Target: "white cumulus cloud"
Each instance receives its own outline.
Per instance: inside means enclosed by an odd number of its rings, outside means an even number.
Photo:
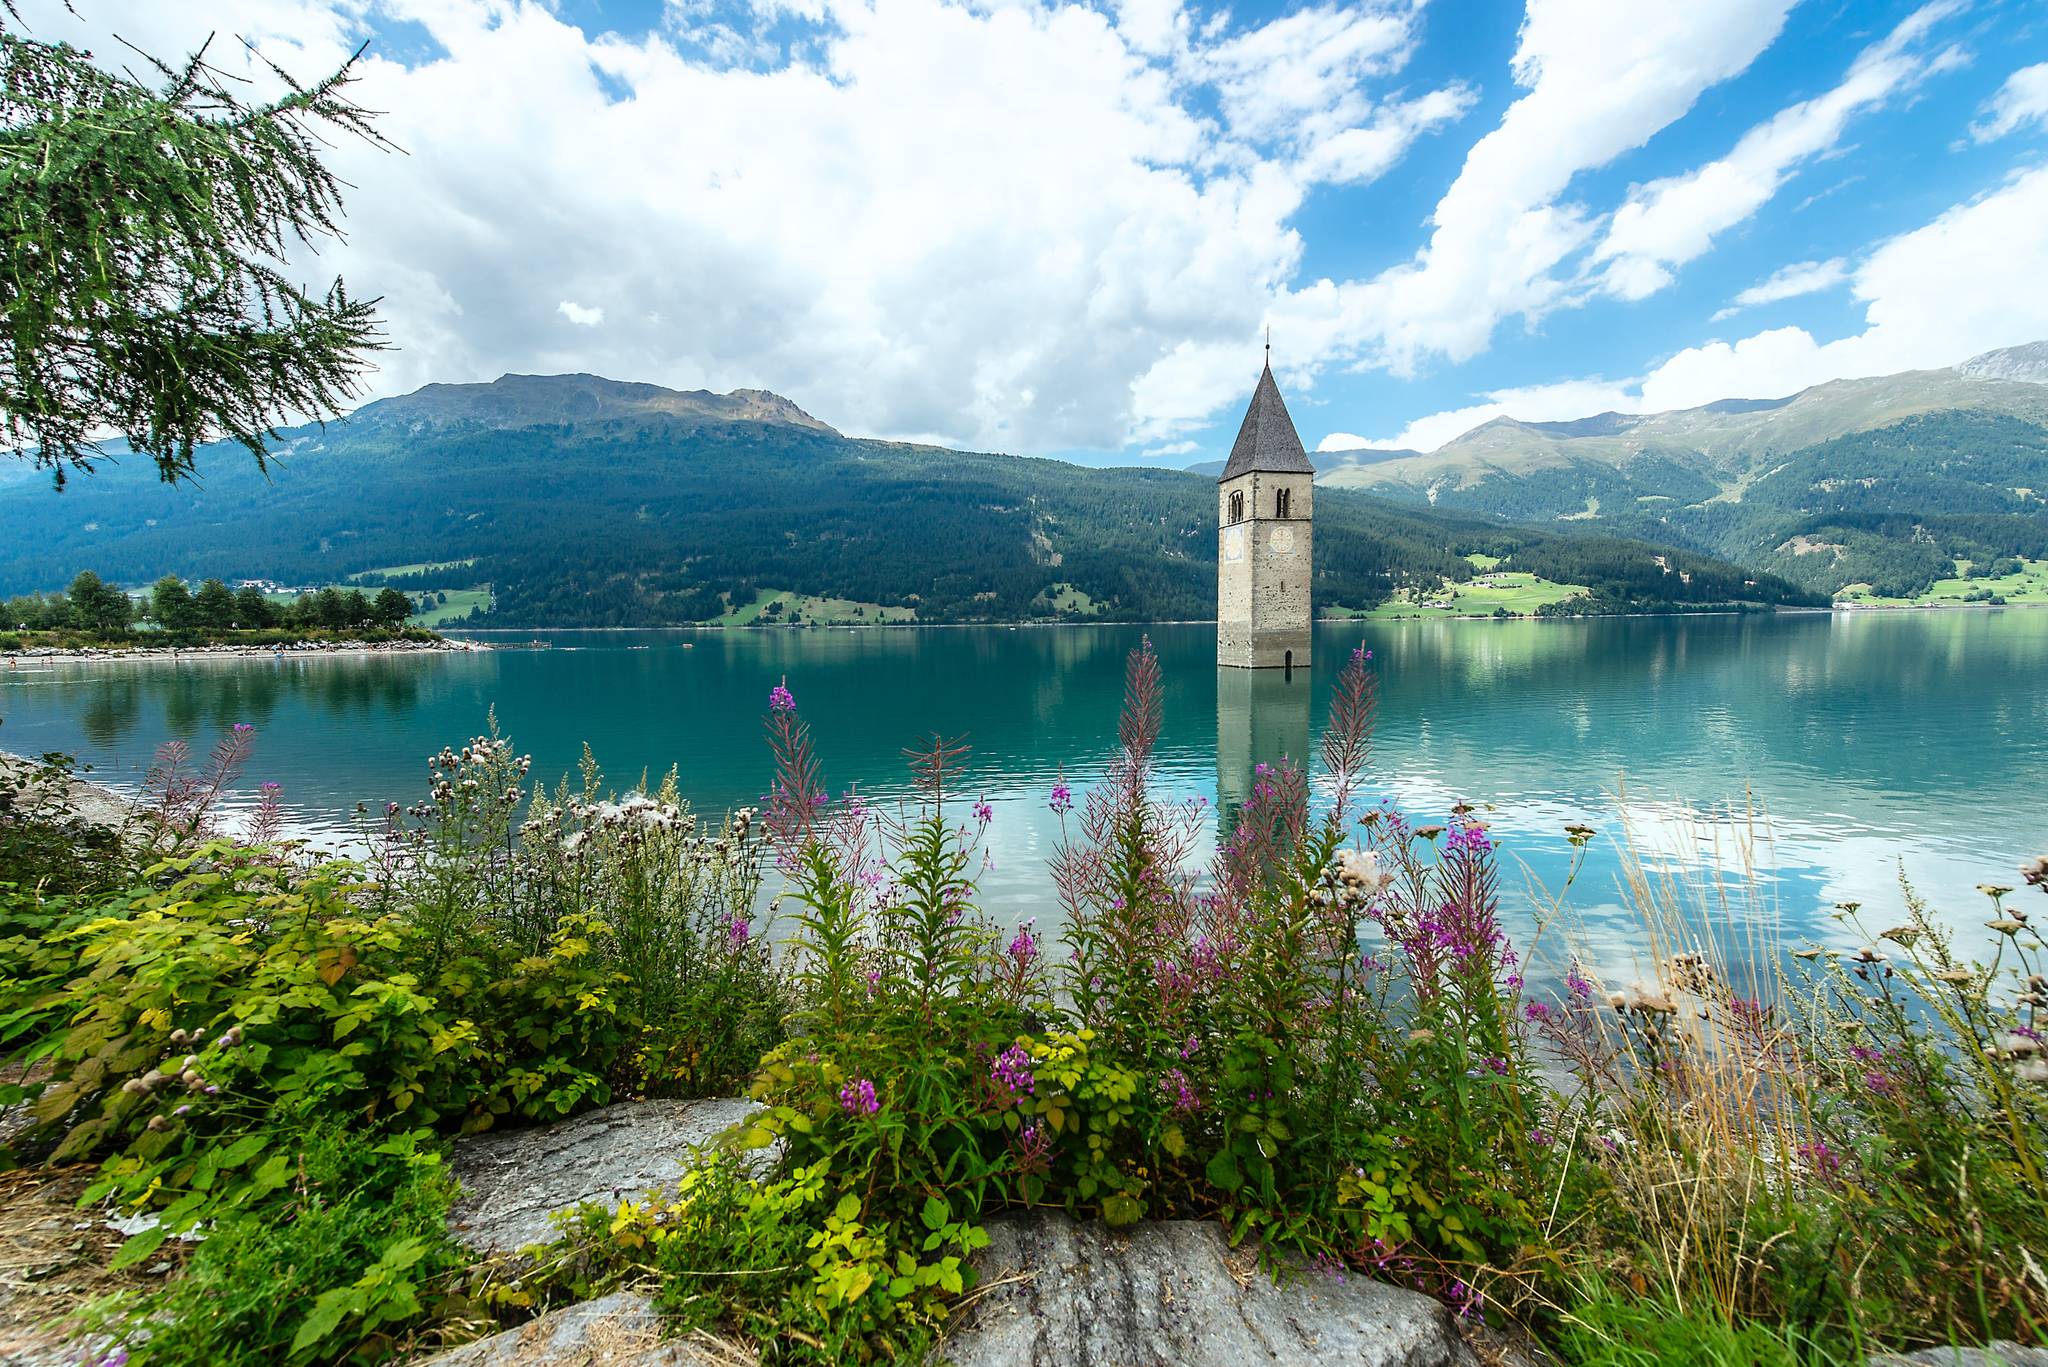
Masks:
[[[1804,261],[1785,265],[1764,280],[1738,293],[1730,306],[1716,313],[1711,321],[1720,322],[1742,310],[1833,289],[1849,279],[1849,267],[1845,259],[1839,257],[1823,261]]]
[[[1981,111],[1981,117],[1971,125],[1971,135],[1979,143],[2003,137],[2029,125],[2048,125],[2048,61],[2023,68],[2012,73]]]
[[[1850,275],[1848,285],[1865,312],[1863,330],[1825,343],[1796,325],[1769,329],[1730,342],[1714,341],[1682,349],[1630,381],[1575,380],[1490,393],[1484,403],[1419,418],[1395,437],[1358,444],[1430,450],[1491,417],[1507,415],[1531,421],[1567,419],[1600,411],[1651,412],[1691,407],[1726,398],[1778,398],[1830,380],[1949,366],[1981,351],[2048,338],[2048,291],[2015,287],[2015,282],[2048,279],[2048,165],[2022,171],[1985,195],[1950,209],[1926,225],[1879,244]]]
[[[1104,11],[1060,0],[722,0],[673,0],[656,32],[629,38],[582,29],[543,0],[101,0],[70,15],[60,0],[26,0],[37,31],[90,43],[116,30],[173,54],[214,30],[246,33],[304,74],[338,63],[363,37],[402,23],[403,47],[372,46],[357,94],[405,156],[342,142],[333,163],[350,185],[346,240],[294,265],[312,279],[341,272],[359,294],[381,296],[394,349],[383,358],[378,393],[518,371],[584,370],[687,387],[773,387],[848,431],[1003,449],[1116,448],[1179,439],[1223,397],[1242,392],[1258,326],[1302,258],[1293,218],[1314,184],[1367,182],[1470,106],[1467,88],[1401,82],[1425,15],[1420,0],[1319,3],[1267,21],[1192,14],[1171,0],[1126,0]],[[1229,381],[1203,391],[1146,377],[1184,345],[1234,351]]]
[[[1687,4],[1618,5],[1598,0],[1529,0],[1511,70],[1523,93],[1467,154],[1462,169],[1434,208],[1428,242],[1412,258],[1367,279],[1339,282],[1326,279],[1277,292],[1268,309],[1280,358],[1304,357],[1297,384],[1323,362],[1378,366],[1406,376],[1435,356],[1461,361],[1485,351],[1501,322],[1518,316],[1533,322],[1566,300],[1568,281],[1562,265],[1586,248],[1598,231],[1597,214],[1567,197],[1574,178],[1637,148],[1691,109],[1702,91],[1745,70],[1778,34],[1793,0],[1700,0]],[[1236,338],[1178,344],[1137,381],[1135,391],[1161,431],[1173,431],[1195,407],[1195,396],[1233,393],[1243,362]]]
[[[1961,0],[1939,0],[1913,12],[1884,39],[1861,52],[1840,84],[1822,95],[1791,106],[1745,133],[1728,155],[1683,174],[1654,181],[1635,189],[1614,215],[1592,259],[1600,267],[1599,286],[1619,298],[1642,299],[1672,282],[1674,269],[1707,253],[1717,235],[1753,216],[1803,164],[1834,149],[1855,116],[1878,107],[1959,60],[1953,49],[1916,53],[1915,48],[1939,22],[1961,9]]]

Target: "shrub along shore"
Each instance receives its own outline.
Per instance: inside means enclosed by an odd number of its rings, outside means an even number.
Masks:
[[[1376,679],[1363,654],[1344,668],[1314,777],[1292,762],[1268,769],[1206,864],[1201,812],[1153,793],[1162,686],[1150,647],[1133,652],[1112,769],[1092,791],[1047,793],[1064,831],[1051,862],[1063,926],[996,929],[975,889],[992,812],[965,783],[965,748],[935,739],[912,757],[915,799],[887,807],[830,788],[792,691],[768,698],[769,799],[714,821],[692,810],[675,779],[617,792],[592,760],[550,789],[496,732],[432,757],[428,792],[376,815],[361,861],[325,862],[278,841],[274,799],[242,839],[221,838],[210,812],[252,756],[254,733],[239,726],[202,762],[171,746],[150,776],[141,813],[117,831],[74,817],[59,763],[0,781],[0,1022],[14,1162],[89,1172],[83,1203],[156,1217],[114,1260],[139,1265],[184,1231],[204,1233],[175,1277],[89,1306],[81,1328],[131,1363],[362,1363],[472,1336],[562,1302],[651,1281],[670,1324],[747,1342],[768,1362],[914,1361],[938,1342],[998,1212],[1050,1208],[1114,1226],[1167,1218],[1214,1220],[1280,1276],[1316,1267],[1422,1288],[1469,1318],[1521,1325],[1564,1363],[1852,1363],[1878,1347],[2040,1341],[2048,1324],[2043,943],[2034,922],[2048,861],[1981,891],[1995,956],[1968,962],[1916,896],[1902,924],[1855,932],[1856,907],[1838,909],[1849,948],[1728,946],[1725,935],[1647,875],[1634,881],[1658,968],[1641,982],[1605,983],[1564,950],[1539,978],[1498,921],[1499,852],[1474,809],[1423,814],[1365,801]],[[447,1237],[449,1141],[489,1127],[545,1123],[618,1098],[744,1093],[763,1108],[692,1165],[673,1193],[565,1219],[566,1245],[519,1266],[473,1263]],[[780,890],[776,916],[753,919],[763,880]]]

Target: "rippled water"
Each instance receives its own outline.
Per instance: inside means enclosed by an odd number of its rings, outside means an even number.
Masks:
[[[1428,821],[1462,798],[1484,806],[1509,859],[1507,898],[1524,938],[1544,899],[1531,885],[1561,885],[1572,860],[1562,827],[1581,820],[1601,831],[1568,898],[1580,932],[1609,966],[1645,948],[1638,920],[1619,891],[1623,810],[1650,864],[1697,885],[1703,866],[1738,864],[1754,809],[1761,903],[1716,911],[1732,933],[1852,940],[1826,916],[1837,901],[1863,902],[1879,926],[1900,906],[1900,870],[1967,934],[1982,934],[1978,882],[2012,883],[2020,860],[2048,850],[2048,611],[1320,625],[1317,670],[1284,678],[1217,671],[1210,626],[1150,627],[1168,683],[1160,778],[1175,795],[1205,798],[1242,791],[1255,761],[1307,750],[1320,731],[1336,666],[1355,644],[1371,648],[1382,685],[1373,787]],[[1148,628],[1066,627],[542,634],[553,648],[442,655],[33,664],[0,675],[0,749],[72,751],[115,786],[136,784],[157,743],[178,736],[201,748],[233,721],[254,722],[261,738],[244,786],[279,780],[299,827],[338,835],[357,802],[413,801],[424,789],[426,755],[481,729],[488,709],[544,775],[571,770],[585,741],[619,783],[677,766],[684,791],[708,811],[758,800],[769,774],[759,726],[769,688],[785,677],[815,728],[830,782],[884,796],[903,790],[902,748],[935,731],[971,740],[971,780],[995,806],[983,900],[1000,921],[1053,914],[1043,862],[1059,832],[1045,799],[1060,774],[1078,789],[1099,774],[1113,743],[1124,656]]]

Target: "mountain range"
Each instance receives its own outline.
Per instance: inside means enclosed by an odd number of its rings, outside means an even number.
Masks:
[[[1733,398],[1690,409],[1638,415],[1607,412],[1563,423],[1494,418],[1431,452],[1363,450],[1318,453],[1319,482],[1407,503],[1539,523],[1571,522],[1690,549],[1784,576],[1820,593],[1857,589],[1908,596],[1955,572],[1955,562],[2048,555],[2048,341],[1986,353],[1951,368],[1824,383],[1783,398]]]
[[[685,393],[586,375],[506,376],[488,384],[439,384],[367,405],[343,420],[283,432],[267,476],[233,447],[202,451],[194,484],[161,485],[146,462],[114,459],[54,492],[45,478],[0,481],[0,593],[58,588],[83,568],[132,586],[166,573],[318,584],[354,578],[417,590],[488,586],[492,625],[647,625],[715,620],[779,595],[807,596],[868,620],[1205,619],[1214,616],[1215,482],[1177,469],[1086,468],[1059,461],[849,438],[772,392]],[[1818,601],[1785,581],[1719,559],[1570,524],[1521,527],[1494,516],[1331,487],[1317,501],[1317,602],[1326,609],[1370,609],[1400,585],[1471,579],[1477,555],[1588,592],[1576,605],[1594,611],[1696,609],[1738,602],[1789,604]]]

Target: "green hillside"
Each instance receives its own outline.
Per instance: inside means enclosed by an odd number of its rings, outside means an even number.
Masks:
[[[1572,423],[1490,422],[1432,454],[1357,465],[1329,452],[1324,482],[1419,506],[1552,525],[1563,523],[1682,547],[1786,578],[1814,592],[1886,599],[1914,599],[1955,574],[1958,561],[1986,567],[2048,554],[2048,385],[2017,377],[2009,356],[1997,376],[1964,368],[1823,385],[1783,401],[1737,401],[1676,413],[1637,416],[1606,414]]]
[[[640,625],[735,619],[784,595],[813,602],[804,617],[946,621],[1086,617],[1104,620],[1202,619],[1213,615],[1216,540],[1213,480],[1170,469],[1087,469],[1062,462],[845,438],[777,396],[746,390],[735,400],[573,377],[509,377],[491,385],[441,386],[371,405],[346,421],[290,432],[268,480],[228,449],[209,453],[199,487],[160,485],[138,461],[109,466],[56,494],[40,481],[0,486],[0,518],[17,533],[0,546],[0,593],[59,586],[84,567],[129,584],[164,574],[393,585],[406,590],[489,588],[487,621],[505,625]],[[1732,600],[1805,601],[1790,585],[1713,560],[1610,536],[1523,528],[1333,489],[1317,500],[1318,602],[1369,609],[1403,586],[1471,578],[1470,552],[1510,557],[1514,571],[1589,588],[1589,607],[1695,607]]]

